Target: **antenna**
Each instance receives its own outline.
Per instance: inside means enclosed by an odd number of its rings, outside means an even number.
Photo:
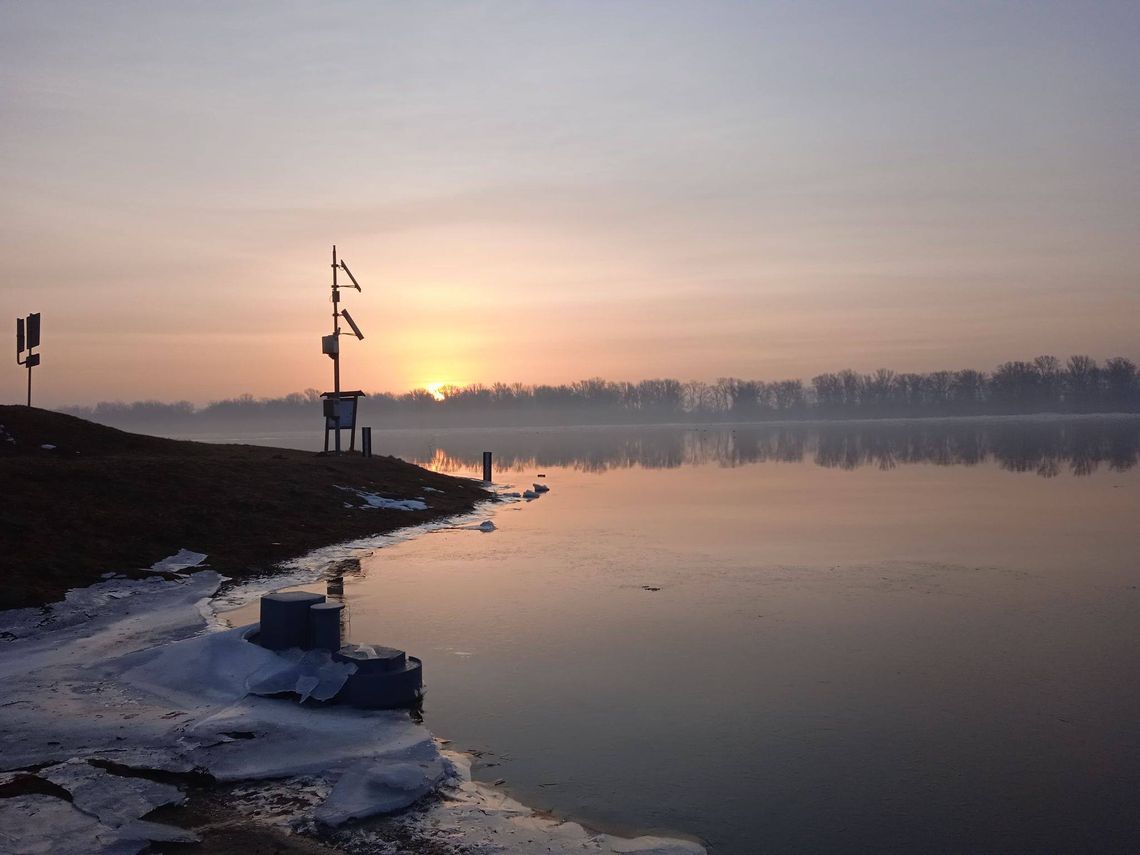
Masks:
[[[364,337],[359,328],[353,320],[347,310],[348,309],[343,309],[340,314],[344,318],[351,328],[353,332],[359,340],[363,340]]]

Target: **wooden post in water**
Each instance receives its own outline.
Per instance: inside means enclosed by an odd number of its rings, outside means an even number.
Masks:
[[[490,483],[492,480],[492,451],[483,451],[483,481]]]
[[[361,428],[361,446],[362,456],[367,458],[372,456],[372,442],[371,427],[366,426]]]

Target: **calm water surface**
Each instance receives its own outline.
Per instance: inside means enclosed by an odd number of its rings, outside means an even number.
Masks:
[[[425,661],[425,723],[460,749],[479,752],[478,778],[498,780],[523,802],[611,830],[684,832],[705,841],[713,852],[1140,852],[1140,606],[1138,422],[990,426],[979,433],[960,426],[818,430],[515,431],[382,436],[393,453],[463,474],[475,474],[477,449],[494,448],[508,468],[497,479],[524,488],[542,471],[552,491],[538,501],[493,508],[496,533],[447,530],[374,552],[344,584],[352,638],[406,648]]]

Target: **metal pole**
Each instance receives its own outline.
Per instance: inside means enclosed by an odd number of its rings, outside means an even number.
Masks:
[[[32,365],[29,363],[27,367],[28,374],[27,393],[27,405],[30,409],[31,405],[32,396]]]
[[[339,360],[339,346],[333,358],[334,368],[334,412],[335,454],[339,456],[341,452],[340,419],[340,383]],[[332,253],[332,262],[333,280],[332,284],[333,320],[333,329],[334,341],[339,342],[339,294],[337,280],[337,271],[336,248],[333,244]]]

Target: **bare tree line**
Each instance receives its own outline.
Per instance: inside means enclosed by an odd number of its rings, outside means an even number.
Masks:
[[[884,368],[866,375],[850,370],[818,375],[805,384],[802,380],[759,381],[727,377],[713,382],[654,379],[634,383],[593,378],[560,385],[501,383],[443,387],[439,397],[422,388],[403,393],[373,393],[361,402],[361,419],[376,427],[442,427],[776,421],[798,419],[851,419],[901,417],[1140,412],[1140,382],[1135,362],[1118,356],[1099,364],[1089,356],[1077,355],[1063,363],[1054,356],[1004,363],[988,373],[971,369],[925,373],[898,373]],[[115,426],[212,430],[224,425],[310,426],[320,413],[319,391],[312,389],[278,398],[255,398],[251,395],[218,401],[198,409],[188,402],[103,402],[91,407],[67,407],[63,411]]]

